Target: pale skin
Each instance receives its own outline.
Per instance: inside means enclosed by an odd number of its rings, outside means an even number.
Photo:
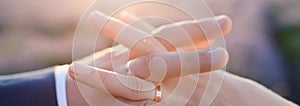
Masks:
[[[225,73],[224,81],[219,94],[212,104],[213,105],[226,105],[224,104],[231,105],[293,105],[292,103],[284,99],[270,91],[258,84],[252,81],[248,80],[232,75],[228,73]],[[98,103],[105,104],[107,100],[99,99],[103,97],[103,93],[101,97],[101,93],[96,91],[97,90],[101,90],[103,86],[99,86],[98,82],[93,82],[89,81],[91,76],[96,74],[100,76],[100,79],[104,75],[106,80],[112,79],[108,81],[112,81],[116,78],[115,76],[119,73],[110,73],[105,70],[101,69],[95,69],[85,65],[77,64],[73,64],[74,71],[73,72],[77,73],[79,77],[75,78],[75,79],[93,88],[97,88],[89,97],[98,98],[96,102],[91,99],[93,98],[84,98],[92,100],[88,100],[87,99],[88,103]],[[130,91],[121,93],[116,91],[114,91],[114,87],[122,88],[122,85],[118,85],[116,82],[116,86],[108,86],[103,82],[104,85],[113,96],[116,96],[128,99],[126,100],[121,100],[129,104],[138,105],[143,105],[152,104],[153,94],[154,91],[150,91],[145,93],[135,92]],[[188,76],[184,77],[180,77],[185,81],[198,83],[197,84],[196,90],[191,98],[187,98],[183,100],[188,100],[187,105],[196,105],[200,102],[203,92],[203,87],[205,87],[207,83],[207,79],[209,78],[209,74],[200,74],[200,78],[199,81],[192,78]],[[164,86],[162,91],[166,93],[162,97],[164,98],[168,95],[168,92],[172,91],[174,84],[176,85],[178,78],[172,78],[166,79],[162,82]],[[68,99],[70,104],[75,102],[86,103],[82,98],[74,96],[68,95]],[[67,87],[74,90],[74,88],[76,89],[75,83],[71,80],[68,80]],[[170,104],[177,102],[169,98],[168,102],[163,103],[162,105],[166,105]],[[89,70],[90,73],[86,74],[80,74],[80,72],[85,70]],[[101,65],[97,68],[105,68],[110,67],[109,65]],[[111,103],[120,103],[118,102],[113,102],[109,97],[110,105],[115,105]],[[147,54],[146,57],[136,58],[141,60],[143,59],[147,59]],[[182,95],[175,95],[180,98],[185,97]],[[100,56],[99,61],[104,60]],[[76,70],[76,67],[78,67],[82,70]],[[75,99],[82,99],[81,100],[71,101]],[[140,101],[140,100],[149,99],[146,101]],[[199,51],[199,55],[204,52]],[[239,96],[248,97],[246,98],[242,98]],[[222,73],[217,71],[216,74]],[[226,58],[226,50],[224,54]],[[172,70],[172,72],[176,72],[176,70]],[[167,54],[166,57],[172,54]],[[149,82],[145,81],[147,82],[143,84],[147,84]],[[258,96],[262,98],[257,99]],[[228,61],[225,59],[225,63]],[[138,76],[142,78],[144,76]],[[125,94],[129,92],[131,94]],[[137,52],[138,50],[133,51]],[[132,97],[130,96],[135,95]],[[96,105],[98,104],[91,104]],[[123,89],[126,90],[126,88]]]
[[[211,52],[203,50],[201,50],[197,51],[197,52],[199,56],[200,60],[203,60],[203,62],[201,65],[203,69],[210,67],[210,54],[216,52],[216,53],[222,55],[216,60],[220,60],[219,63],[215,63],[217,64],[221,64],[216,66],[219,66],[214,68],[217,69],[218,69],[224,66],[226,63],[228,59],[228,55],[225,49],[221,49],[219,48],[215,50],[211,50]],[[153,97],[154,92],[152,89],[149,93],[145,94],[145,97],[141,96],[138,92],[137,95],[133,95],[132,94],[133,93],[129,90],[130,91],[120,93],[121,92],[115,91],[114,92],[114,88],[107,89],[110,91],[110,92],[118,95],[124,98],[128,97],[128,95],[131,95],[130,99],[133,100],[137,100],[152,99]],[[171,57],[177,56],[173,54],[175,53],[170,53],[159,54],[161,53],[156,54],[161,56],[160,57],[167,59],[165,60],[172,59]],[[181,75],[176,75],[180,73],[180,70],[168,70],[168,74],[170,78],[173,77],[179,76]],[[112,87],[121,86],[117,81],[113,82],[115,81],[110,80],[109,84],[113,83],[116,84],[116,86],[112,86]],[[99,58],[97,61],[104,60],[100,62],[105,63],[109,63],[110,65],[110,62],[106,60],[106,62],[103,62],[105,59],[105,57],[101,57],[104,58],[104,59]],[[147,56],[143,57],[145,58],[137,59],[137,61],[139,60],[143,61],[144,60],[149,60]],[[106,68],[110,66],[108,65],[109,66],[102,65],[103,66],[99,68],[103,68],[108,69]],[[175,64],[169,64],[171,65],[167,67],[169,67],[178,66]],[[134,63],[133,62],[132,67],[136,66],[140,66],[139,65]],[[101,89],[101,86],[95,86],[92,88],[96,88]],[[174,86],[175,83],[176,85],[176,82],[171,82],[174,83],[169,86]],[[186,74],[198,73],[200,72],[190,72],[192,73],[188,73]],[[106,75],[114,77],[116,75],[112,75],[106,74]],[[92,77],[87,77],[85,78],[80,78],[82,79],[88,79]],[[119,43],[126,42],[126,40],[125,40],[123,40]],[[228,21],[230,21],[225,18],[222,20]],[[104,73],[98,75],[105,75],[105,71]],[[192,22],[190,26],[194,26]],[[133,97],[141,97],[139,98],[131,98]],[[171,88],[167,91],[171,90],[172,87],[169,87]],[[80,67],[81,67],[78,63],[77,65]],[[135,70],[137,70],[143,68],[142,66],[141,68]],[[76,75],[75,75],[76,79],[80,77],[76,77]],[[102,105],[102,101],[97,103],[101,103]],[[77,70],[74,72],[76,73],[76,71],[80,71],[78,70]],[[135,50],[138,51],[142,51],[140,50]],[[84,69],[88,69],[90,68],[86,68]],[[75,70],[76,68],[76,66],[75,65]],[[187,56],[189,56],[188,53]],[[123,89],[126,90],[126,88]],[[189,52],[184,52],[187,53]],[[180,60],[175,60],[178,61]],[[115,74],[117,73],[112,73]],[[94,75],[96,74],[91,74]],[[119,93],[115,93],[116,92],[117,92]],[[114,25],[116,25],[115,23]],[[224,26],[226,26],[225,24]],[[195,28],[197,28],[196,26]],[[112,36],[114,36],[113,34]],[[204,36],[203,34],[202,36]],[[137,52],[136,54],[138,54]],[[141,55],[143,55],[142,53]],[[187,57],[186,59],[188,59]],[[139,63],[138,61],[137,63]],[[74,66],[73,64],[72,66]],[[106,78],[108,78],[107,76]],[[167,88],[166,86],[165,88]],[[130,94],[128,94],[129,92]],[[167,97],[166,95],[165,97]],[[206,55],[207,54],[209,55]],[[172,74],[173,73],[175,74]],[[119,95],[120,94],[122,95]]]
[[[274,103],[274,105],[290,105],[282,103],[288,103],[288,102],[260,85],[252,81],[247,80],[227,73],[225,76],[223,85],[218,97],[216,99],[214,103],[216,105],[224,103],[230,104],[243,105],[248,104],[255,105],[259,104],[272,105],[266,103]],[[81,13],[80,14],[76,13],[71,15],[67,15],[68,17],[60,17],[66,15],[65,13],[70,13],[70,10],[73,10],[83,12],[86,7],[80,5],[88,5],[86,0],[79,3],[74,3],[74,1],[66,0],[71,2],[63,2],[67,4],[62,4],[61,0],[58,1],[40,2],[33,1],[36,3],[28,2],[29,6],[26,6],[26,9],[30,8],[34,10],[40,10],[44,14],[59,16],[59,18],[54,20],[65,20],[60,18],[65,18],[68,20],[75,18],[73,23],[65,23],[58,21],[53,21],[59,23],[54,29],[64,29],[64,25],[71,25],[72,29],[74,27],[72,25],[79,20],[75,17],[80,17]],[[63,51],[57,49],[44,50],[51,46],[55,46],[60,47],[63,45],[64,48],[71,48],[71,44],[72,36],[67,36],[62,39],[63,38],[58,38],[52,39],[46,38],[38,42],[24,44],[20,44],[26,46],[23,48],[36,48],[37,45],[40,48],[33,50],[40,54],[53,55],[53,54],[59,58],[69,56],[68,52]],[[87,105],[85,99],[81,97],[80,93],[76,84],[73,79],[69,79],[67,84],[68,88],[68,101],[71,106],[78,105]],[[162,8],[150,6],[152,7],[150,8],[147,6],[141,9],[136,9],[137,11],[133,11],[135,9],[131,9],[132,11],[127,11],[134,13],[139,16],[144,16],[148,13],[143,10],[153,10],[157,12],[163,12],[159,15],[169,15],[170,18],[177,21],[187,20],[188,18],[179,14],[171,14],[169,13],[165,14],[166,11],[156,11]],[[20,14],[17,16],[14,16],[15,12],[9,9],[9,12],[2,12],[5,14],[2,16],[9,16],[8,21],[2,21],[7,22],[13,19],[10,17],[16,18],[17,22],[22,22],[19,20],[26,20],[23,22],[31,22],[25,19],[35,19],[36,22],[36,18],[27,18],[23,16],[19,16],[24,14]],[[40,37],[37,38],[35,35],[37,31],[34,33],[28,32],[18,31],[12,31],[7,35],[11,36],[15,36],[24,35],[28,38],[28,40],[36,39],[40,40]],[[87,100],[89,99],[97,101],[101,100],[104,105],[107,99],[99,99],[105,97],[110,97],[101,95],[102,93],[94,89],[90,89],[93,94],[94,98],[86,98]],[[110,62],[106,61],[106,58],[99,58],[99,64],[96,64],[98,68],[102,68],[110,71]],[[5,5],[11,8],[23,7],[25,3],[11,2],[17,5],[13,6],[10,4],[3,3],[5,7]],[[168,24],[168,22],[161,22],[151,21],[150,24],[157,27],[161,25]],[[148,101],[142,101],[138,102],[134,101],[127,101],[133,104],[153,103],[151,99]],[[16,60],[16,58],[21,58],[17,56],[23,56],[30,53],[19,52],[24,55],[15,55],[15,59],[1,59],[4,60]],[[42,17],[44,18],[37,22],[49,22],[49,17]],[[47,23],[45,23],[40,26],[36,27],[41,28],[47,27]],[[144,24],[137,28],[145,30]],[[205,86],[205,84],[199,83],[199,88]],[[42,4],[44,4],[37,8],[35,3]],[[196,93],[195,97],[200,97],[201,93]],[[68,34],[72,35],[74,30],[70,30]],[[119,0],[108,0],[110,1],[118,3]],[[44,9],[44,7],[50,7],[55,5],[55,8],[49,8]],[[73,7],[69,9],[67,5],[72,5]],[[36,16],[31,14],[25,14],[31,16]],[[109,11],[109,5],[103,5],[108,6],[107,8]],[[56,3],[61,5],[57,7]],[[143,66],[137,69],[143,69]],[[205,78],[199,80],[202,80],[205,82]],[[50,20],[51,25],[54,23]],[[102,49],[107,47],[106,44]],[[53,5],[49,6],[49,2]],[[263,96],[259,96],[263,94],[267,94]],[[141,62],[145,59],[140,59]],[[86,86],[87,90],[90,87]],[[32,35],[30,37],[25,35]],[[102,63],[109,63],[107,65]],[[136,65],[132,65],[133,68]],[[136,1],[134,0],[128,0],[131,1]],[[5,2],[10,2],[8,1],[2,1]],[[14,9],[17,11],[19,9]],[[51,11],[49,14],[49,9]],[[135,73],[138,75],[140,73]],[[55,44],[52,42],[56,42]],[[57,9],[57,11],[54,10]]]

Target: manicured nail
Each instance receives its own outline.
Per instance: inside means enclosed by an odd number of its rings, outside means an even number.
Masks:
[[[129,20],[133,20],[134,21],[138,19],[138,17],[132,14],[127,12],[123,12],[121,16],[121,17]]]
[[[223,57],[226,51],[224,48],[218,47],[220,48],[212,49],[214,50],[209,50],[206,54],[207,57],[211,57],[211,58],[212,63],[215,63],[223,59]]]
[[[218,22],[221,26],[222,25],[226,24],[229,17],[225,15],[223,15],[219,16],[215,17],[215,18]]]
[[[71,64],[71,67],[73,71],[75,74],[84,75],[89,75],[87,74],[91,73],[91,69],[86,65],[82,63],[76,62],[75,62]]]
[[[152,31],[157,28],[155,27],[151,24],[144,20],[143,17],[140,17],[136,15],[129,12],[122,12],[120,19],[126,23],[129,24],[134,23],[134,26],[141,29],[142,30],[150,33]]]
[[[103,13],[99,11],[93,11],[90,15],[90,20],[91,24],[92,24],[96,26],[100,26],[104,24],[110,17]]]
[[[219,16],[215,17],[215,18],[217,21],[220,27],[224,32],[222,33],[229,33],[230,30],[231,32],[232,24],[231,20],[228,16],[224,15]]]

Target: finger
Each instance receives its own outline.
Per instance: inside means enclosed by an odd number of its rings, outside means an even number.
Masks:
[[[227,16],[224,15],[213,18],[208,18],[196,20],[186,21],[179,22],[161,26],[153,31],[152,34],[157,36],[170,42],[176,47],[182,47],[191,45],[191,41],[195,44],[202,43],[201,45],[205,45],[203,43],[207,44],[209,40],[211,40],[222,37],[224,35],[228,34],[231,30],[232,26],[232,22],[230,18]]]
[[[123,72],[119,72],[120,70],[124,70],[123,67],[125,68],[125,64],[124,66],[120,66],[121,63],[127,63],[128,59],[128,49],[122,45],[118,45],[111,48],[109,48],[94,54],[92,58],[94,58],[95,59],[93,63],[95,64],[89,64],[91,65],[98,68],[102,69],[115,71],[121,73],[125,73]],[[118,69],[116,68],[117,66],[118,68]]]
[[[227,16],[219,16],[215,18],[209,18],[197,20],[187,21],[183,21],[170,24],[166,25],[164,25],[152,31],[151,31],[153,36],[154,34],[160,42],[161,43],[169,50],[174,51],[175,49],[173,48],[188,48],[188,50],[193,49],[195,48],[189,46],[194,46],[194,45],[199,49],[206,48],[209,44],[209,40],[211,40],[222,37],[222,35],[226,35],[230,32],[232,27],[232,23],[229,17]],[[127,22],[131,22],[134,21],[138,19],[135,15],[128,13],[124,13],[123,18],[121,14],[120,20],[121,18]],[[137,26],[152,26],[148,23],[143,21],[137,22]],[[140,27],[143,28],[145,27]]]
[[[150,34],[143,31],[134,27],[114,18],[108,16],[98,11],[92,13],[91,18],[93,24],[94,22],[94,26],[96,26],[101,29],[100,32],[102,34],[129,48],[133,50],[139,56],[141,56],[150,53],[156,52],[160,52],[163,50],[167,51],[162,44],[150,35]]]
[[[78,62],[85,63],[92,66],[102,69],[113,71],[123,74],[126,74],[125,64],[128,62],[128,58],[129,52],[128,48],[127,48],[122,45],[118,45],[110,48],[107,48],[101,51],[95,53],[91,55],[80,60],[78,60]]]
[[[132,60],[130,64],[130,68],[131,74],[133,74],[143,79],[146,79],[150,81],[159,82],[163,79],[166,79],[194,74],[198,73],[209,72],[213,70],[216,70],[224,67],[228,61],[229,56],[228,55],[227,51],[223,48],[216,48],[218,49],[208,50],[202,50],[187,52],[172,52],[156,54],[153,54],[142,57]],[[161,76],[164,75],[166,76]],[[156,78],[159,77],[161,78]]]
[[[149,33],[155,29],[155,27],[141,18],[140,18],[137,16],[133,14],[127,12],[123,12],[119,17],[118,19],[119,19],[128,24],[130,24],[135,27],[140,29],[148,33]]]
[[[116,71],[125,70],[123,69],[119,69],[120,68],[125,68],[125,64],[123,67],[115,66],[120,64],[115,64],[114,65],[114,67],[118,67],[118,69],[113,68],[113,63],[115,63],[117,61],[119,62],[117,63],[123,62],[124,64],[127,63],[128,59],[128,49],[122,45],[118,45],[116,46],[102,50],[84,58],[80,60],[78,60],[78,62],[83,63],[99,68],[107,70],[111,70]],[[123,73],[125,72],[121,72],[119,73]]]
[[[145,99],[152,100],[156,91],[152,88],[155,88],[155,85],[152,83],[138,78],[134,76],[128,76],[105,70],[99,69],[78,63],[73,63],[71,66],[70,71],[70,75],[73,79],[78,81],[98,90],[102,91],[106,91],[106,90],[113,96],[115,96],[125,98],[131,100],[147,100]]]
[[[197,23],[192,21],[180,22],[179,22],[176,24],[174,24],[164,25],[159,28],[156,29],[154,26],[140,18],[133,14],[125,12],[123,12],[118,18],[126,23],[130,24],[135,27],[143,30],[146,32],[155,32],[159,35],[153,35],[158,36],[163,38],[165,39],[157,39],[170,51],[175,51],[176,49],[177,48],[173,46],[175,45],[170,44],[170,40],[166,40],[169,39],[174,39],[173,37],[178,37],[178,36],[178,34],[172,32],[178,32],[179,30],[178,28],[184,27],[183,28],[185,31],[194,33],[196,32],[192,29],[197,29],[195,28],[191,29],[186,27],[196,27],[198,23],[204,23],[203,20],[201,20]],[[226,30],[231,26],[223,24],[224,22],[227,24],[231,22],[226,23],[228,21],[221,18],[220,18],[215,20],[219,21],[218,20],[221,22],[219,23],[222,30],[227,31],[226,33],[230,32]],[[187,44],[183,45],[185,47],[180,47],[181,49],[188,50],[193,50],[194,48],[192,43]],[[202,43],[197,43],[195,44],[198,50],[199,49],[205,48],[208,46],[208,42],[206,45],[202,40]],[[200,31],[199,31],[197,36],[201,36],[201,34],[204,34]],[[162,34],[165,34],[165,36],[168,36],[173,38],[169,38],[161,36]],[[182,42],[183,41],[181,38],[177,39],[181,41],[178,41],[178,42]],[[180,37],[184,37],[183,34],[181,35],[179,35]],[[173,44],[178,44],[177,42],[177,41]],[[166,33],[170,33],[169,32],[171,33],[167,35]]]
[[[135,15],[130,13],[124,12],[120,15],[119,19],[125,22],[126,23],[130,24],[135,27],[144,31],[148,33],[150,33],[154,30],[156,29],[153,25],[149,23]],[[171,51],[175,51],[176,49],[176,47],[175,47],[168,42],[166,42],[166,41],[162,39],[156,38],[167,50]]]

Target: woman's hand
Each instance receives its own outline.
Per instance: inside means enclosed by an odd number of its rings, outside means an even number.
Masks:
[[[201,69],[206,70],[211,70],[211,62],[215,62],[221,64],[216,66],[212,69],[218,69],[223,67],[226,63],[228,59],[227,53],[225,49],[220,48],[215,50],[207,51],[199,50],[195,52],[185,52],[175,53],[177,52],[151,54],[147,56],[133,60],[131,67],[133,73],[140,72],[136,74],[140,77],[152,81],[157,82],[161,82],[166,79],[169,79],[183,75],[187,75],[201,72],[194,66],[198,66],[197,62],[191,66],[191,70],[187,71],[182,71],[185,73],[181,73],[180,63],[185,61],[190,63],[196,60],[201,60]],[[153,91],[155,87],[152,82],[144,81],[137,77],[123,75],[119,73],[114,72],[101,69],[95,69],[89,66],[78,64],[74,65],[73,63],[71,70],[71,74],[73,78],[89,86],[101,91],[101,89],[106,88],[114,96],[126,98],[132,100],[137,100],[152,99],[154,94]],[[151,63],[154,57],[158,57],[164,61],[166,67],[158,65],[154,65],[153,69],[157,70],[148,70],[152,68],[145,68],[148,67],[139,63]],[[112,63],[108,58],[104,56],[103,58],[98,58],[96,63],[109,63],[104,65],[102,64],[97,67],[102,68],[110,69],[109,64]],[[136,84],[133,82],[139,82],[144,83],[148,83],[145,85],[148,91],[141,94],[137,92],[135,93],[138,95],[134,95],[136,89],[137,91],[142,90],[138,87],[143,87],[143,85],[139,85],[140,83]],[[163,78],[155,77],[160,74],[162,68],[166,68],[165,73],[166,76],[161,77]],[[148,51],[148,53],[152,53],[156,51],[160,52],[163,50],[156,49],[151,49],[154,51]],[[118,21],[115,21],[114,24],[107,24],[110,25],[121,25],[125,23],[118,23]],[[166,27],[167,30],[160,30],[169,32],[168,31],[172,32],[172,27]],[[120,43],[131,44],[127,42],[129,41],[122,40],[121,39]],[[163,82],[172,85],[176,84],[176,82]],[[210,57],[214,54],[217,54],[216,58]],[[193,21],[193,23],[190,23],[191,26],[195,26]],[[138,31],[132,27],[133,31],[131,32]],[[120,87],[124,91],[120,93]],[[188,23],[181,25],[188,26]],[[144,73],[151,73],[150,76]],[[190,57],[196,53],[195,57]],[[118,78],[122,78],[124,80],[118,80]],[[171,88],[173,87],[164,87],[162,88]],[[165,91],[171,92],[170,89]],[[176,95],[180,97],[184,95]],[[180,56],[184,58],[179,59]],[[81,72],[89,74],[82,74]],[[97,82],[96,80],[100,77],[100,78]],[[184,37],[183,35],[178,37]],[[106,53],[112,53],[111,51]],[[141,69],[143,71],[137,71]],[[91,71],[93,73],[87,73]],[[150,45],[153,43],[151,41]],[[104,80],[107,82],[102,82]],[[203,34],[199,35],[204,36]],[[110,80],[105,79],[109,78]],[[194,28],[190,27],[188,28]],[[136,50],[139,51],[139,49]]]
[[[137,21],[139,23],[134,23],[132,22],[139,19],[134,16],[128,13],[123,13],[126,15],[121,15],[119,20],[115,18],[110,17],[98,11],[94,11],[91,16],[91,22],[98,31],[103,35],[108,37],[132,50],[135,55],[130,57],[137,57],[142,56],[146,54],[160,52],[164,52],[181,49],[181,50],[189,46],[195,50],[205,48],[207,48],[209,43],[210,42],[215,39],[223,37],[223,35],[227,35],[231,30],[232,26],[232,23],[229,17],[225,16],[221,16],[214,18],[210,18],[195,20],[190,20],[182,21],[166,25],[163,25],[157,28],[151,27],[151,24],[145,22]],[[210,30],[206,32],[206,33],[200,28],[205,27],[206,30]],[[139,28],[129,25],[130,24],[141,27],[142,26],[146,27]],[[216,33],[220,31],[222,33]],[[120,20],[124,20],[124,22]]]
[[[113,60],[119,61],[124,60],[128,60],[128,54],[130,55],[129,60],[131,60],[133,64],[140,64],[129,67],[134,75],[144,78],[149,77],[145,74],[150,73],[147,65],[154,58],[164,54],[157,55],[156,53],[160,53],[165,52],[172,51],[178,50],[182,51],[193,50],[197,50],[205,48],[208,48],[208,42],[217,38],[222,37],[223,34],[227,34],[230,32],[232,25],[231,20],[226,16],[220,16],[216,18],[212,18],[194,21],[184,21],[162,26],[156,29],[148,23],[141,21],[136,21],[140,19],[139,18],[129,13],[125,13],[120,17],[122,21],[118,20],[114,18],[110,19],[109,17],[102,13],[98,12],[93,12],[91,16],[92,23],[96,29],[101,28],[100,33],[113,39],[117,42],[123,44],[130,49],[130,54],[129,54],[129,50],[124,47],[120,46],[114,47],[104,51],[107,53],[98,53],[100,54],[104,54],[107,56],[100,57],[96,57],[94,66],[100,68],[109,70],[113,70],[112,67]],[[227,50],[217,53],[206,55],[202,55],[203,53],[198,54],[197,52],[191,53],[174,53],[166,61],[170,61],[178,59],[184,61],[178,61],[179,63],[174,62],[173,64],[166,64],[169,71],[170,70],[181,67],[180,62],[186,62],[193,63],[188,66],[193,67],[200,65],[199,61],[203,64],[209,65],[212,67],[204,67],[200,70],[196,70],[183,71],[189,74],[203,72],[207,72],[218,69],[224,67],[228,60]],[[214,21],[218,22],[221,29],[222,35],[218,35],[215,33],[208,33],[204,34],[198,26],[205,27],[212,32],[218,32],[219,27],[214,27]],[[190,38],[190,37],[197,41],[196,43],[192,41],[190,43],[184,42],[186,38]],[[179,32],[179,28],[183,28],[190,35],[185,35]],[[135,57],[140,57],[145,55],[150,54],[144,58],[146,59],[132,60]],[[147,36],[151,31],[157,33],[153,36]],[[198,60],[183,60],[189,58],[182,58],[187,57],[196,59],[201,58]],[[172,45],[165,41],[173,41]],[[122,73],[126,73],[118,70],[117,72]],[[158,37],[159,38],[165,38],[163,39],[154,39]],[[128,61],[123,61],[124,65]],[[126,69],[123,65],[123,71]],[[123,31],[126,35],[121,34]],[[190,46],[188,50],[186,47]],[[113,57],[109,57],[113,55]],[[206,37],[211,36],[213,37]],[[175,44],[182,44],[178,45]],[[205,64],[210,63],[212,64]],[[190,72],[195,71],[192,73]],[[185,73],[182,74],[186,75]]]

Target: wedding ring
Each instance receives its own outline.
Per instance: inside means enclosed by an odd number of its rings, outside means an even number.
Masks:
[[[143,42],[147,42],[147,38],[145,38],[144,37]]]
[[[160,102],[162,97],[162,93],[160,84],[156,87],[154,99],[153,101],[158,102]]]
[[[131,63],[131,61],[128,61],[126,64],[125,69],[126,67],[126,72],[124,72],[128,75],[132,75],[130,67]]]

